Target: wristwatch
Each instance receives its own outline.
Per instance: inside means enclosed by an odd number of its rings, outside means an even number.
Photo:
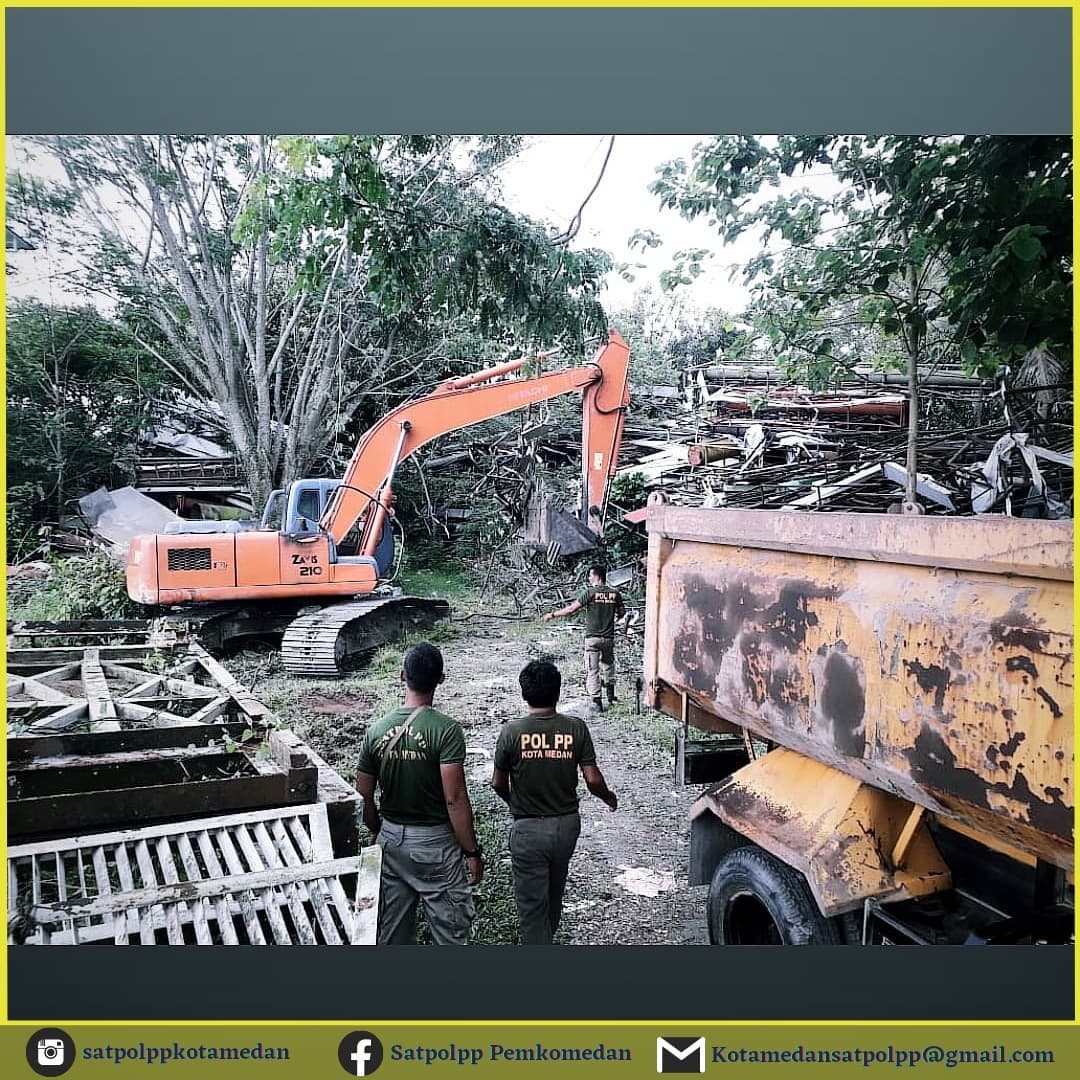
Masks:
[[[466,859],[482,858],[483,854],[483,849],[482,844],[478,844],[475,850],[463,850],[463,854]]]

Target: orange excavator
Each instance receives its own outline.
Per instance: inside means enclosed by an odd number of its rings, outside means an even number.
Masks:
[[[302,675],[336,675],[352,668],[358,659],[410,628],[428,627],[451,613],[447,601],[397,595],[387,585],[394,565],[393,486],[396,469],[413,452],[439,436],[574,391],[583,393],[581,524],[595,537],[602,533],[608,487],[615,470],[629,398],[627,343],[614,330],[589,363],[546,374],[519,377],[526,360],[513,361],[442,383],[428,395],[394,409],[361,437],[343,477],[303,479],[271,494],[259,524],[181,522],[168,527],[166,533],[136,536],[130,545],[126,574],[129,597],[151,608],[197,605],[201,637],[211,649],[243,638],[282,634],[282,658],[287,671]]]

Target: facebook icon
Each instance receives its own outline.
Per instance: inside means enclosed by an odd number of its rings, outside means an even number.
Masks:
[[[338,1053],[339,1062],[344,1070],[352,1076],[365,1077],[375,1072],[383,1061],[383,1048],[381,1042],[373,1033],[366,1031],[353,1031],[344,1037],[339,1044]]]

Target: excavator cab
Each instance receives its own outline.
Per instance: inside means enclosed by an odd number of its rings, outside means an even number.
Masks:
[[[297,480],[286,488],[273,491],[267,501],[260,524],[262,530],[279,532],[298,541],[319,534],[323,531],[320,522],[334,493],[343,483],[339,478],[323,477]],[[377,564],[380,578],[388,576],[393,562],[394,548],[392,524],[388,518],[383,524],[380,540],[373,554]],[[357,556],[360,528],[354,528],[339,542],[331,545],[332,557],[336,560]]]
[[[276,489],[269,496],[260,523],[260,529],[276,531],[291,535],[315,532],[331,495],[342,482],[336,478],[299,479],[284,489]]]

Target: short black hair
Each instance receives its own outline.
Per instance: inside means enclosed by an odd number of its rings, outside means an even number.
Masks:
[[[548,661],[532,660],[519,673],[519,682],[522,695],[527,704],[534,708],[552,708],[557,704],[561,689],[561,675],[556,665]]]
[[[407,687],[417,693],[426,694],[433,692],[439,684],[444,672],[444,661],[440,650],[430,643],[422,642],[411,647],[405,654],[403,665]]]
[[[601,583],[606,583],[606,568],[602,565],[596,564],[589,567],[588,573],[591,575],[594,574],[598,577]]]

